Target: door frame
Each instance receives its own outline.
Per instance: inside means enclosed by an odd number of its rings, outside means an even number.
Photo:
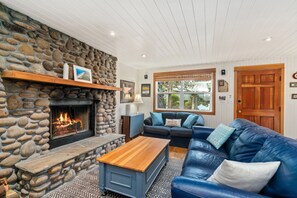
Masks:
[[[252,71],[269,70],[280,69],[281,71],[281,94],[280,98],[281,102],[280,103],[281,107],[280,112],[280,132],[283,136],[284,134],[284,81],[285,81],[284,77],[285,71],[285,67],[284,63],[279,63],[275,64],[267,64],[261,65],[241,66],[235,66],[234,69],[234,119],[237,118],[237,101],[236,103],[237,97],[237,72],[248,71]]]

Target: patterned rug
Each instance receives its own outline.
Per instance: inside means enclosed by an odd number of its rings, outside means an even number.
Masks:
[[[61,186],[45,195],[44,198],[97,198],[101,197],[108,198],[121,198],[126,197],[109,191],[106,196],[101,196],[99,188],[99,182],[98,177],[99,171],[97,167],[92,170],[80,174],[73,180]],[[183,160],[169,159],[167,166],[164,167],[147,193],[145,197],[152,198],[171,198],[171,182],[174,176],[179,176],[181,171]]]

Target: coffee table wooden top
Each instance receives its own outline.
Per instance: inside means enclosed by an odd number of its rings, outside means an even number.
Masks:
[[[165,147],[169,144],[170,140],[155,138],[140,136],[120,147],[96,159],[96,160],[100,162],[132,170],[140,172],[144,172]]]

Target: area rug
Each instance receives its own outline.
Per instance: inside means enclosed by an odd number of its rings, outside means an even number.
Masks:
[[[108,198],[119,198],[126,197],[109,191],[106,196],[101,196],[99,188],[99,181],[98,177],[99,171],[97,167],[87,172],[84,172],[79,175],[73,180],[61,186],[45,195],[44,198],[97,198],[101,197]],[[167,198],[171,197],[171,182],[174,176],[180,175],[181,170],[183,161],[175,159],[169,159],[167,166],[164,167],[147,193],[145,197],[152,198]]]

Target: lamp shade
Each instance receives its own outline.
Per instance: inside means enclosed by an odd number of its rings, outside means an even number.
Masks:
[[[136,94],[134,99],[134,103],[143,103],[143,101],[141,97],[141,94]]]

